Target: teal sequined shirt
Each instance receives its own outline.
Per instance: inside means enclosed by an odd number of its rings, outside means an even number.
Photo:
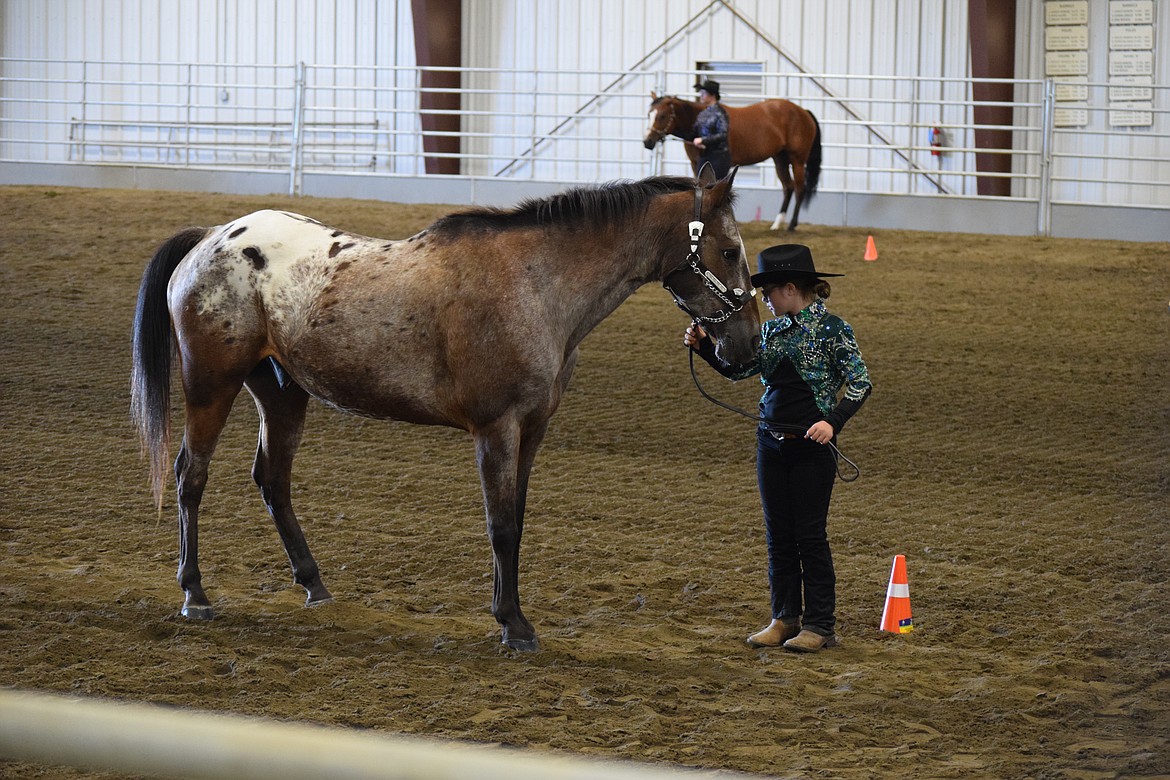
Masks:
[[[755,360],[747,365],[721,366],[709,341],[704,342],[699,352],[713,367],[729,379],[738,380],[759,374],[765,387],[760,403],[762,416],[771,422],[804,426],[825,418],[838,433],[870,394],[872,388],[867,367],[863,359],[851,326],[838,316],[829,313],[823,299],[818,299],[793,317],[786,314],[763,323],[761,331],[762,341]]]

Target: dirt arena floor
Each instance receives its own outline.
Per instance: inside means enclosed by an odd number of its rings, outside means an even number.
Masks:
[[[753,425],[702,400],[692,384],[680,338],[687,321],[658,286],[643,288],[583,342],[577,373],[535,466],[521,565],[521,596],[544,646],[537,655],[505,651],[490,613],[491,562],[471,441],[463,432],[357,419],[313,403],[295,474],[294,501],[335,602],[308,610],[249,474],[258,423],[251,400],[241,395],[214,462],[201,516],[201,564],[218,619],[194,624],[180,617],[173,483],[160,521],[128,415],[130,323],[140,274],[156,246],[183,226],[219,224],[262,207],[289,208],[354,232],[404,239],[451,209],[354,201],[4,186],[0,204],[0,685],[676,766],[733,769],[788,778],[1108,778],[1170,776],[1170,395],[1170,245],[877,231],[878,262],[863,262],[866,231],[802,225],[798,233],[825,271],[840,271],[829,306],[854,324],[876,386],[872,397],[841,438],[841,449],[862,467],[861,480],[837,486],[829,527],[838,569],[841,647],[811,657],[748,648],[743,639],[768,620],[763,533],[755,488]],[[907,557],[915,631],[897,636],[878,631],[892,556]],[[729,403],[752,406],[758,382],[729,383],[703,366],[704,385]],[[78,770],[0,762],[2,777],[105,777]],[[762,223],[743,226],[750,255],[778,240]]]

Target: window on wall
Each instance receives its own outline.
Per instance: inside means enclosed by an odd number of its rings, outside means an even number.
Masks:
[[[710,78],[720,83],[721,101],[728,104],[739,105],[757,102],[762,98],[764,62],[743,61],[700,61],[695,64],[699,80]]]

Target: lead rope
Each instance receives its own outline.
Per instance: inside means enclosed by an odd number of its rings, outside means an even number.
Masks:
[[[709,401],[722,408],[753,420],[762,425],[769,432],[775,431],[797,433],[805,433],[805,430],[797,426],[771,422],[759,416],[721,401],[707,393],[700,383],[695,370],[694,359],[695,351],[688,347],[690,371],[693,382],[701,395]],[[858,465],[847,457],[831,441],[827,443],[833,452],[838,478],[843,482],[851,482],[857,480],[860,476],[860,469]],[[842,471],[842,460],[853,470],[848,474]]]

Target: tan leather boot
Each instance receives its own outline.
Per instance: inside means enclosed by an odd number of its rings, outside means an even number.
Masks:
[[[789,639],[783,643],[784,649],[796,652],[810,653],[817,652],[823,648],[833,647],[839,644],[835,636],[824,636],[810,630],[802,630],[794,637]]]
[[[786,622],[778,619],[773,619],[767,627],[747,638],[747,643],[754,647],[779,647],[787,640],[797,636],[800,632],[800,625],[799,621]]]

